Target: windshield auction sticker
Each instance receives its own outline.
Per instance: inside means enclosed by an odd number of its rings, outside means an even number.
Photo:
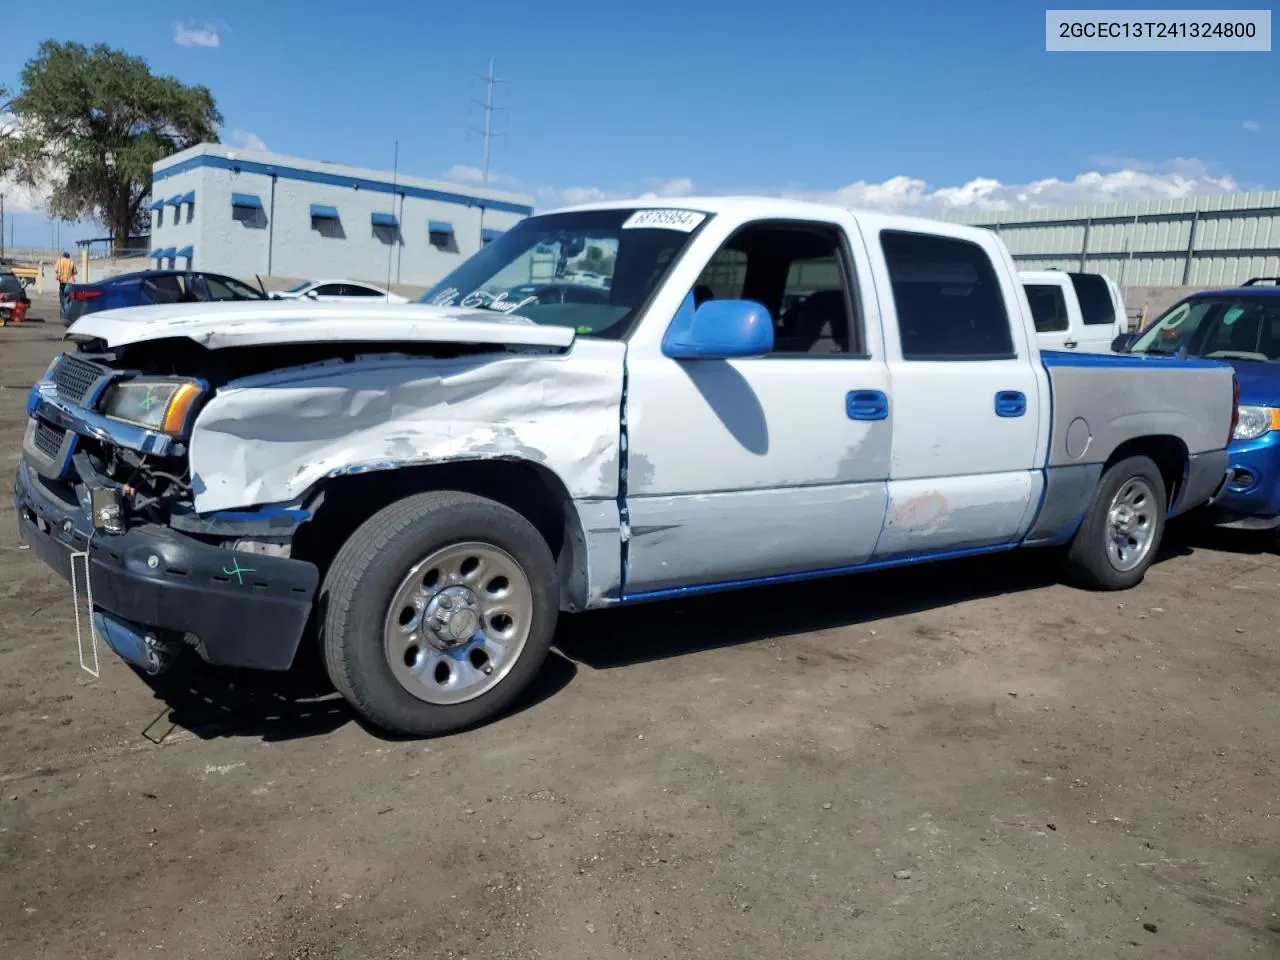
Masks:
[[[656,228],[673,230],[687,233],[693,231],[705,218],[705,214],[695,211],[675,209],[648,209],[637,211],[622,224],[622,229]]]
[[[1060,52],[1094,51],[1115,52],[1271,52],[1271,10],[1046,10],[1046,50]]]

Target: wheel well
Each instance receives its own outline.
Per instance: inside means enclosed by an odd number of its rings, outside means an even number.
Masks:
[[[1165,487],[1168,509],[1172,509],[1186,477],[1186,473],[1189,463],[1189,452],[1182,440],[1174,436],[1156,435],[1133,438],[1119,445],[1104,464],[1104,471],[1112,465],[1128,457],[1139,455],[1146,456],[1153,460],[1159,469]]]
[[[322,577],[339,548],[364,521],[393,502],[418,493],[445,489],[472,493],[502,503],[527,518],[544,538],[557,562],[562,605],[569,609],[581,609],[587,595],[587,564],[585,538],[571,497],[559,477],[546,467],[528,461],[495,459],[413,466],[333,477],[322,485],[323,500],[311,520],[300,528],[293,541],[293,555],[318,564]]]

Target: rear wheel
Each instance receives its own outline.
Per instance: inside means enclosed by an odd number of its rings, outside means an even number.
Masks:
[[[502,504],[463,492],[431,492],[410,497],[386,507],[363,524],[340,549],[322,585],[322,647],[327,669],[335,686],[364,718],[391,732],[415,736],[440,735],[484,722],[508,707],[535,677],[549,650],[559,609],[554,560],[546,543],[528,520]]]
[[[1067,552],[1067,571],[1071,580],[1090,589],[1109,590],[1127,589],[1140,583],[1153,560],[1162,538],[1167,510],[1167,495],[1161,473],[1155,463],[1146,456],[1132,456],[1114,464],[1104,472],[1092,502]]]

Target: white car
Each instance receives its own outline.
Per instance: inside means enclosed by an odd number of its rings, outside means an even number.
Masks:
[[[408,298],[370,284],[346,280],[323,280],[321,281],[305,281],[284,291],[273,291],[270,296],[274,299],[308,299],[331,302],[347,302],[354,297],[372,302],[376,300],[392,303],[409,303]]]
[[[1038,343],[1042,350],[1075,350],[1088,353],[1105,353],[1111,351],[1112,342],[1127,330],[1127,319],[1122,294],[1115,282],[1103,274],[1047,270],[1043,271],[1020,271],[1019,278],[1025,288],[1031,309]]]

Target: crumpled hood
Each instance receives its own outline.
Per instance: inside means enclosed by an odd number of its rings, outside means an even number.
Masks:
[[[574,341],[575,331],[566,327],[538,325],[522,317],[472,309],[415,304],[317,302],[309,300],[182,303],[123,308],[84,315],[69,328],[67,336],[99,338],[113,348],[143,341],[184,337],[211,349],[272,344],[338,342],[441,342],[566,347]]]

